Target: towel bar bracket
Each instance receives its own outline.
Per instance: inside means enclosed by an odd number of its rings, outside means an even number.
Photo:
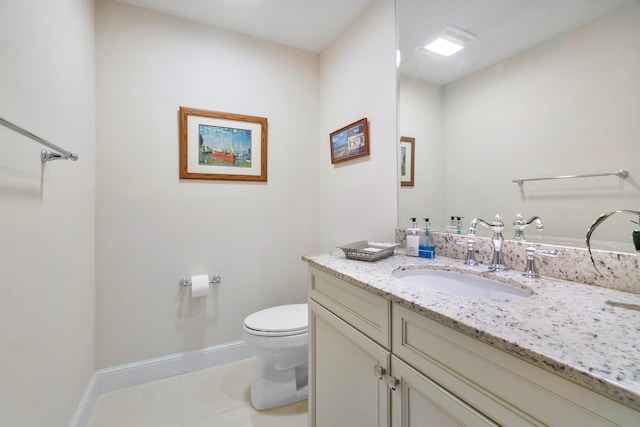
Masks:
[[[68,157],[65,156],[56,152],[53,152],[49,150],[43,149],[41,151],[41,160],[43,163],[49,161],[54,160],[65,159],[69,159],[73,161],[77,161],[78,157],[77,153],[70,152]]]

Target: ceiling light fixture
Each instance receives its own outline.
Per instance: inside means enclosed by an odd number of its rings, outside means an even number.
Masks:
[[[458,44],[447,40],[442,38],[437,38],[436,40],[430,43],[423,48],[427,50],[444,56],[449,56],[461,50],[464,46]]]
[[[449,56],[459,51],[476,38],[476,36],[465,30],[450,26],[445,29],[438,37],[436,40],[424,46],[423,49],[445,56]]]

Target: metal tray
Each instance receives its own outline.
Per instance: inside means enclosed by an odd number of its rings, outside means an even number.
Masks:
[[[346,258],[367,261],[376,261],[393,255],[395,248],[401,245],[397,243],[388,243],[368,241],[361,241],[343,245],[337,247],[345,253]]]

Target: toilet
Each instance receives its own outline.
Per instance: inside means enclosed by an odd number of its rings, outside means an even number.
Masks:
[[[308,304],[293,304],[273,307],[262,310],[247,316],[244,321],[243,330],[243,340],[256,356],[256,363],[251,382],[251,402],[254,407],[259,410],[271,408],[306,399],[308,394]]]

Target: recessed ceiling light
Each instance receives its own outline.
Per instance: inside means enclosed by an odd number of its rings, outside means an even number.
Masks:
[[[442,55],[449,56],[463,49],[466,45],[474,40],[476,36],[465,30],[455,27],[450,26],[441,32],[436,40],[421,48]]]
[[[442,38],[437,38],[436,40],[423,47],[427,50],[445,56],[449,56],[461,50],[464,46],[458,44],[447,40]]]

